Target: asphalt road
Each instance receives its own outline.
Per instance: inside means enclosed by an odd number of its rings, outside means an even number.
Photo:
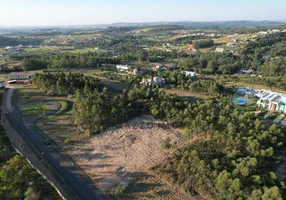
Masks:
[[[77,199],[82,200],[104,200],[108,198],[105,195],[97,189],[91,179],[81,173],[79,173],[79,169],[71,163],[67,165],[62,165],[59,163],[60,155],[61,155],[58,149],[54,144],[50,145],[46,145],[44,142],[44,137],[37,130],[33,125],[28,128],[23,123],[21,111],[17,108],[11,108],[9,115],[10,117],[15,123],[22,132],[32,143],[36,149],[40,152],[44,152],[43,159],[53,167],[72,191],[77,195]],[[7,98],[7,92],[6,90],[4,97]],[[5,100],[9,101],[9,99]]]

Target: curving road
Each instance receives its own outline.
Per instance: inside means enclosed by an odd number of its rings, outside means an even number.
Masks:
[[[17,108],[11,106],[11,97],[14,89],[9,89],[4,92],[3,107],[4,114],[5,113],[9,112],[9,114],[3,116],[5,117],[9,117],[21,131],[30,141],[36,149],[40,152],[44,152],[43,158],[60,176],[60,177],[76,195],[76,199],[83,200],[103,200],[108,199],[104,194],[97,189],[91,179],[82,173],[78,168],[74,166],[72,161],[63,163],[62,161],[63,155],[59,151],[57,147],[53,145],[45,145],[43,135],[37,131],[37,129],[33,126],[26,127],[22,119],[22,115],[21,111]]]

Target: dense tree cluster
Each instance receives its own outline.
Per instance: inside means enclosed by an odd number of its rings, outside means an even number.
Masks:
[[[170,41],[168,42],[171,43],[173,45],[184,45],[191,44],[194,40],[205,39],[205,36],[187,36],[185,37],[180,37]]]
[[[18,38],[6,37],[0,36],[0,46],[16,46],[21,44],[24,45],[38,45],[42,43],[43,41],[43,40],[35,38],[27,38],[29,37],[25,38],[24,37]]]
[[[123,94],[111,95],[108,93],[106,88],[101,92],[96,91],[92,92],[83,92],[77,91],[75,97],[75,101],[73,109],[73,113],[75,122],[77,124],[82,128],[90,133],[96,133],[101,131],[110,126],[115,125],[128,119],[132,116],[138,115],[146,110],[146,106],[144,106],[144,102],[148,100],[147,99],[146,91],[138,89],[136,87],[131,90],[124,90]]]
[[[195,71],[201,73],[216,74],[214,73],[223,74],[232,74],[240,70],[242,67],[238,56],[228,53],[222,53],[210,52],[208,53],[198,53],[187,58],[181,59],[179,62],[179,66],[183,69],[189,71]]]
[[[214,41],[212,40],[207,39],[209,40],[204,39],[206,40],[196,40],[192,42],[194,43],[192,43],[194,48],[196,49],[205,48],[213,47],[214,45]]]
[[[120,62],[120,60],[116,58],[112,57],[108,57],[106,54],[102,54],[89,52],[90,53],[82,54],[65,54],[51,55],[29,56],[25,57],[22,61],[22,66],[23,70],[29,70],[46,69],[44,68],[53,69],[75,68],[79,67],[80,68],[94,68],[98,67],[98,68],[103,64],[116,64]]]
[[[66,94],[74,94],[77,89],[78,89],[82,90],[86,92],[93,91],[96,89],[100,90],[102,88],[101,87],[99,83],[99,79],[91,77],[92,76],[85,76],[84,74],[80,73],[71,73],[67,74],[63,73],[37,73],[32,76],[32,81],[37,87],[42,89],[51,94],[59,94],[57,95]]]
[[[231,105],[223,100],[215,103],[210,101],[203,103],[188,104],[185,109],[179,109],[175,106],[172,108],[174,116],[167,116],[167,119],[176,119],[181,120],[186,126],[185,136],[190,139],[195,138],[205,138],[202,140],[197,140],[190,145],[177,149],[173,156],[167,159],[161,164],[153,168],[155,172],[168,179],[170,183],[175,184],[185,191],[195,195],[209,196],[215,199],[281,199],[285,198],[285,185],[271,170],[274,164],[279,158],[281,152],[284,148],[284,132],[275,125],[267,128],[258,120],[255,120],[254,112],[245,112]]]

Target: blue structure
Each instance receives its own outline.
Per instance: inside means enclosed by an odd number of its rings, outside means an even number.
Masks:
[[[237,97],[239,98],[235,98],[232,102],[234,103],[238,103],[238,105],[242,106],[246,105],[249,101],[249,99],[247,98],[241,97]]]

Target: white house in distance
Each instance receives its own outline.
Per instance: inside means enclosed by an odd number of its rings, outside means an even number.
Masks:
[[[148,85],[152,84],[153,85],[157,85],[161,86],[165,84],[166,82],[164,78],[158,77],[154,77],[153,80],[151,78],[147,79],[143,79],[142,82],[144,84]]]
[[[26,72],[13,72],[8,75],[8,76],[10,80],[21,80],[30,79],[31,77],[30,73]]]
[[[192,71],[182,71],[183,75],[184,74],[186,75],[184,76],[193,77],[197,76],[197,73]]]
[[[128,65],[116,65],[116,68],[120,71],[126,71],[130,70],[130,66]]]
[[[0,81],[0,88],[5,88],[6,84],[5,85],[5,81]]]
[[[215,51],[220,53],[224,53],[225,51],[225,49],[223,48],[216,48]]]

